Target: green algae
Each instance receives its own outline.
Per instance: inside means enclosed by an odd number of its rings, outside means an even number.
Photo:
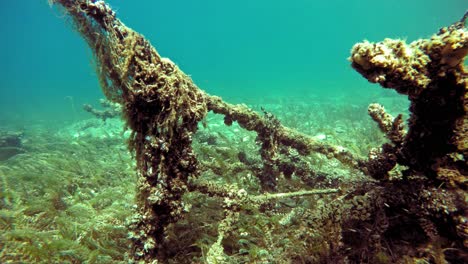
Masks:
[[[128,165],[132,162],[125,148],[117,148],[123,141],[114,139],[105,141],[92,138],[71,139],[71,136],[66,138],[32,130],[29,134],[29,140],[25,143],[26,153],[2,163],[0,168],[2,183],[0,195],[2,199],[0,211],[1,245],[0,259],[5,263],[16,262],[65,263],[97,263],[122,261],[125,256],[121,253],[128,249],[127,232],[125,222],[131,211],[134,188],[133,174]],[[103,156],[102,148],[113,145],[115,150]],[[122,159],[126,162],[121,164]]]

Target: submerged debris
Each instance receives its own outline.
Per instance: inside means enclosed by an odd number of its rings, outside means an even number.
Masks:
[[[122,107],[117,103],[113,103],[104,99],[101,99],[100,102],[101,106],[106,110],[98,110],[94,108],[90,105],[88,104],[84,104],[83,107],[84,110],[103,120],[104,121],[105,121],[109,118],[111,118],[120,117],[122,113]]]
[[[13,210],[18,196],[2,188],[1,226],[6,232],[1,241],[8,241],[0,257],[11,261],[88,262],[124,261],[126,244],[122,219],[129,217],[131,248],[128,257],[132,261],[171,263],[205,262],[210,263],[345,263],[466,262],[467,235],[466,220],[467,130],[467,81],[462,62],[468,48],[466,28],[461,20],[430,39],[417,41],[409,45],[399,40],[388,40],[375,44],[364,42],[353,47],[351,59],[354,68],[370,80],[409,96],[411,103],[409,125],[405,128],[402,115],[393,118],[379,105],[371,105],[369,112],[389,141],[372,151],[368,160],[360,159],[353,147],[333,141],[333,128],[326,132],[327,140],[321,140],[287,127],[280,122],[282,117],[263,110],[261,115],[245,105],[233,105],[202,91],[170,60],[161,57],[145,38],[124,25],[105,1],[53,0],[64,7],[95,54],[102,88],[108,100],[121,104],[126,124],[132,131],[128,144],[136,160],[137,173],[135,210],[131,212],[129,202],[122,204],[115,201],[115,192],[128,198],[129,170],[132,163],[114,140],[99,144],[88,138],[89,144],[74,143],[77,149],[58,148],[54,157],[32,158],[22,171],[33,171],[44,165],[43,175],[59,171],[72,177],[41,177],[45,186],[54,186],[52,194],[23,210]],[[13,212],[20,212],[24,223],[35,223],[30,229],[46,228],[52,235],[30,232],[16,232]],[[209,111],[223,116],[221,123],[205,124]],[[96,172],[89,168],[101,151],[107,154]],[[26,186],[20,192],[42,196],[45,188],[37,190]],[[21,166],[13,163],[8,168],[0,167],[0,171],[17,171]],[[71,161],[61,158],[59,151],[70,153],[76,160]],[[89,184],[84,178],[92,174],[97,174],[98,181]],[[74,219],[75,230],[65,227],[68,216]],[[9,252],[23,252],[27,259],[11,256]],[[10,177],[2,177],[5,186],[13,184]],[[58,237],[66,241],[59,245],[52,243]],[[54,245],[61,254],[52,256]],[[34,245],[36,236],[44,239]],[[367,137],[376,137],[372,131]],[[222,133],[231,130],[229,136]],[[63,182],[65,188],[57,188]]]

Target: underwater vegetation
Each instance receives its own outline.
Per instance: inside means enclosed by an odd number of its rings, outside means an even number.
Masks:
[[[122,145],[121,138],[101,138],[89,137],[75,138],[69,133],[77,129],[63,131],[68,137],[43,129],[35,129],[28,129],[24,136],[28,140],[23,143],[24,153],[16,156],[0,163],[0,230],[0,258],[2,263],[106,263],[125,260],[123,253],[128,247],[126,220],[133,205],[134,187],[134,177],[131,177],[132,163],[129,153]]]
[[[1,259],[3,263],[27,262],[42,263],[118,263],[127,262],[130,242],[128,238],[128,223],[133,211],[136,179],[132,160],[124,140],[130,133],[122,131],[124,124],[115,117],[102,120],[99,113],[95,119],[84,120],[59,129],[26,127],[22,133],[4,133],[22,136],[24,153],[0,162],[1,185]],[[281,254],[281,260],[312,259],[308,252],[313,245],[303,246],[304,231],[315,232],[313,225],[300,231],[295,229],[305,215],[304,208],[315,208],[326,202],[325,197],[314,198],[311,193],[299,193],[307,186],[293,174],[288,180],[280,179],[278,190],[291,193],[292,197],[285,197],[268,213],[246,204],[241,208],[249,214],[241,216],[236,225],[236,232],[224,237],[223,244],[229,251],[231,262],[248,262],[264,259],[267,248],[274,249],[267,259],[278,258],[277,254]],[[255,174],[261,159],[255,141],[255,133],[244,130],[236,124],[226,128],[222,117],[209,113],[194,135],[193,147],[201,166],[200,180],[243,189],[251,193],[260,194],[261,188]],[[313,135],[327,134],[326,141],[336,143],[341,141],[352,142],[346,135],[356,139],[355,145],[362,146],[358,141],[368,141],[371,146],[378,146],[384,142],[382,135],[370,119],[360,119],[358,113],[365,113],[365,107],[351,106],[347,109],[325,102],[314,102],[310,104],[274,105],[264,101],[280,120],[288,120],[290,126],[308,131]],[[170,239],[164,250],[170,255],[169,263],[207,262],[207,253],[218,236],[217,227],[223,216],[222,201],[189,191],[183,200],[191,206],[182,219],[168,231]],[[308,162],[317,172],[318,176],[309,178],[308,186],[329,190],[359,181],[359,176],[352,174],[338,162],[332,162],[322,154],[308,156]],[[344,129],[334,133],[330,118],[315,119],[315,124],[308,124],[301,120],[308,120],[308,112],[317,112],[324,107],[335,113],[334,117]],[[271,232],[271,240],[278,241],[271,245],[264,237],[265,224]],[[298,116],[291,112],[282,110],[293,107],[305,116]],[[321,244],[322,240],[316,233],[317,238],[308,240]],[[362,130],[356,130],[349,124],[357,123]],[[356,118],[349,118],[351,110],[356,112]],[[374,134],[380,135],[376,140]]]
[[[160,57],[156,50],[143,36],[124,25],[105,1],[53,0],[69,15],[95,55],[101,86],[109,102],[103,101],[111,110],[99,111],[87,105],[84,109],[102,120],[85,122],[77,128],[83,133],[70,136],[33,135],[21,146],[27,151],[0,163],[1,189],[1,262],[94,263],[134,262],[144,263],[468,263],[467,175],[468,171],[468,81],[463,62],[468,52],[467,16],[430,37],[407,44],[402,40],[387,40],[377,43],[357,43],[351,50],[351,66],[368,80],[408,96],[409,112],[389,114],[382,105],[375,103],[368,106],[369,120],[358,116],[367,110],[361,106],[335,106],[329,102],[294,103],[265,107],[230,104],[201,90],[169,59]],[[116,127],[126,127],[127,132],[114,133],[109,129],[100,137],[86,136],[85,130],[115,123],[116,103],[120,105],[124,122]],[[330,123],[329,117],[314,113],[332,111],[338,121]],[[122,144],[125,137],[130,151]]]

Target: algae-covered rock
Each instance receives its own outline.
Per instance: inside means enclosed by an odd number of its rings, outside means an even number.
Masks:
[[[0,131],[0,161],[3,161],[8,159],[18,154],[23,153],[26,151],[22,148],[22,143],[21,139],[23,135],[23,133],[19,132]]]

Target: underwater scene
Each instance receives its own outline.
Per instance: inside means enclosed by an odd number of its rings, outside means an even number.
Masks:
[[[312,1],[308,0],[204,1],[41,0],[37,1],[2,1],[0,11],[2,59],[0,85],[0,263],[331,263],[418,263],[423,264],[468,263],[468,61],[468,4],[465,0],[363,1],[352,0]]]

